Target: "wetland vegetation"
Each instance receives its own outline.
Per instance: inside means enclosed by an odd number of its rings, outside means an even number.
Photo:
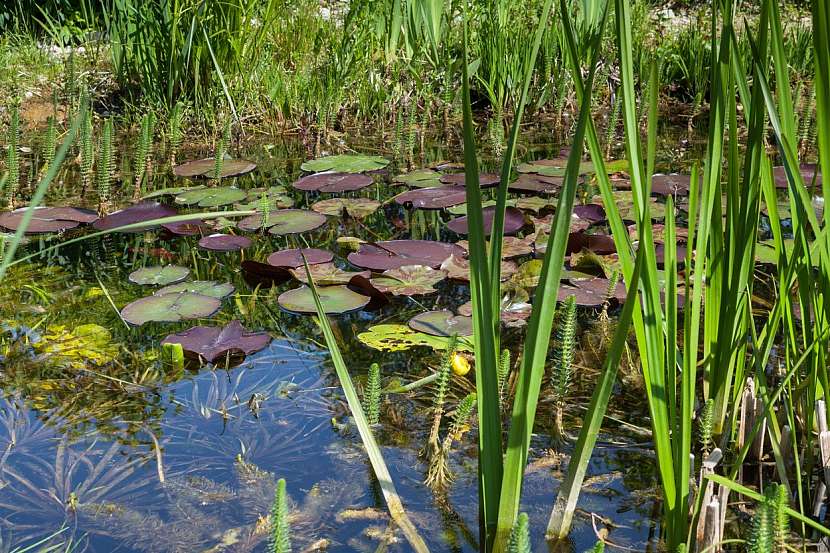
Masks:
[[[0,7],[0,132],[0,552],[23,552],[554,551],[811,551],[827,549],[830,452],[827,399],[830,334],[830,212],[823,210],[830,159],[830,6],[825,0],[797,3],[501,0],[223,0],[13,0]]]

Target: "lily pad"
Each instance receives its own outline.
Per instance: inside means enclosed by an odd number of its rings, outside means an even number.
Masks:
[[[436,350],[446,350],[450,340],[445,337],[435,336],[415,331],[405,325],[397,324],[381,324],[372,326],[365,332],[359,334],[358,339],[363,343],[368,346],[381,351],[405,351],[414,347],[426,347]],[[472,351],[472,347],[469,340],[458,340],[457,346],[459,350]]]
[[[527,196],[516,199],[512,205],[519,209],[536,213],[546,210],[553,210],[556,206],[556,200],[551,197],[545,198],[537,196]]]
[[[202,238],[198,242],[199,247],[207,250],[216,251],[237,251],[251,246],[252,242],[249,238],[242,236],[223,234],[213,234]]]
[[[424,265],[436,268],[451,255],[464,256],[464,250],[455,244],[423,240],[393,240],[362,244],[357,252],[350,253],[347,258],[354,265],[368,269],[380,271],[397,268],[407,265]]]
[[[532,254],[533,237],[518,238],[510,236],[506,236],[503,240],[502,245],[502,259],[507,259]],[[456,243],[466,251],[469,251],[469,243],[465,240],[461,240]],[[488,245],[489,248],[489,240]]]
[[[336,193],[359,190],[368,186],[374,182],[373,177],[359,173],[341,172],[325,172],[309,175],[301,178],[292,184],[294,188],[305,191],[317,191],[323,193]]]
[[[690,189],[691,179],[691,175],[677,174],[657,174],[652,177],[652,186],[651,190],[652,194],[663,196],[688,195]]]
[[[68,207],[47,207],[43,206],[35,208],[33,215],[26,229],[26,234],[37,234],[58,232],[77,227],[82,223],[93,223],[99,218],[95,212],[84,209]],[[24,207],[13,211],[0,214],[0,227],[13,231],[17,231],[21,224],[28,207]]]
[[[128,278],[131,282],[141,285],[167,285],[177,283],[186,279],[190,272],[187,267],[171,265],[161,266],[147,267],[131,272]]]
[[[221,303],[220,299],[196,293],[185,292],[176,294],[153,295],[133,301],[121,310],[121,317],[127,322],[138,327],[148,322],[176,322],[190,319],[210,317],[219,310]]]
[[[361,309],[369,303],[370,298],[361,294],[356,293],[344,285],[326,286],[317,288],[321,304],[325,313],[330,314],[340,314]],[[278,298],[279,306],[288,311],[298,313],[316,313],[316,307],[311,289],[306,286],[284,292]]]
[[[196,205],[203,208],[216,207],[233,204],[247,198],[247,192],[234,187],[217,187],[215,188],[205,188],[187,191],[177,195],[174,201],[176,204],[189,206]]]
[[[345,173],[358,173],[382,169],[389,164],[389,160],[379,156],[354,155],[343,154],[324,157],[305,162],[301,166],[302,170],[308,172],[318,172],[331,171]]]
[[[301,233],[313,230],[323,225],[326,221],[326,216],[312,211],[299,209],[286,209],[270,212],[264,226],[271,234],[280,235]],[[255,231],[263,228],[263,215],[255,214],[241,220],[238,225],[241,230],[248,231]]]
[[[416,331],[434,336],[449,337],[453,335],[464,336],[471,336],[473,333],[473,318],[460,315],[455,315],[451,312],[446,310],[439,311],[429,311],[418,315],[412,318],[408,323],[409,327]]]
[[[204,189],[205,185],[199,185],[195,186],[190,186],[168,187],[159,189],[146,194],[140,198],[143,200],[153,199],[155,198],[167,196],[176,196],[185,192]]]
[[[334,198],[319,201],[311,205],[311,209],[316,212],[326,215],[341,217],[344,211],[352,218],[360,219],[364,218],[373,213],[381,206],[380,202],[367,198]]]
[[[251,333],[246,331],[239,321],[235,320],[223,327],[213,327],[197,326],[183,332],[167,336],[160,344],[180,344],[185,352],[200,359],[211,363],[230,355],[249,355],[266,347],[272,340],[271,336],[265,332]]]
[[[199,218],[173,223],[163,224],[162,228],[175,235],[182,236],[188,236],[204,234],[213,230],[213,228],[206,222]]]
[[[420,169],[396,176],[393,180],[396,183],[400,183],[405,184],[411,187],[420,188],[437,187],[441,186],[441,179],[442,174],[431,169]]]
[[[441,209],[465,203],[466,201],[466,193],[464,188],[459,186],[444,186],[435,188],[422,188],[410,190],[397,195],[393,198],[395,202],[401,205],[410,205],[416,209]]]
[[[309,265],[332,262],[333,254],[326,250],[311,248],[303,248],[301,249],[289,249],[283,250],[270,254],[267,260],[269,265],[278,267],[297,268],[304,266],[303,256]]]
[[[263,193],[264,194],[270,210],[273,211],[290,208],[294,206],[294,199],[288,195],[283,186],[276,186],[268,188],[256,188],[247,190],[247,195],[244,201],[234,203],[234,208],[238,210],[261,210]]]
[[[152,220],[175,216],[177,212],[175,208],[154,202],[144,202],[126,208],[108,215],[96,221],[92,226],[98,230],[108,230],[117,229],[124,226],[150,221]],[[135,233],[142,232],[156,227],[153,225],[146,225],[141,227],[119,232]]]
[[[452,255],[441,264],[440,269],[447,273],[447,278],[465,282],[470,282],[470,261],[467,259]],[[511,261],[507,261],[503,259],[501,262],[500,276],[502,280],[508,279],[516,272],[517,268],[516,264]]]
[[[187,178],[200,177],[214,178],[215,164],[214,158],[206,158],[183,163],[173,168],[174,176]],[[236,159],[224,159],[222,165],[219,177],[225,178],[239,176],[246,174],[252,171],[256,168],[256,164],[248,160]]]
[[[437,292],[434,285],[446,278],[446,272],[422,265],[407,265],[399,268],[386,270],[381,276],[371,279],[372,285],[382,292],[392,294],[396,296],[408,296],[428,294]]]
[[[457,186],[466,186],[466,173],[451,173],[449,174],[445,174],[440,177],[441,183]],[[483,173],[479,175],[479,186],[482,188],[487,188],[497,186],[500,182],[500,175],[492,173]]]
[[[246,260],[241,263],[243,278],[252,287],[259,286],[263,288],[269,288],[273,286],[282,284],[290,280],[292,276],[288,269],[284,267],[277,267],[272,265],[251,260]]]
[[[184,282],[167,286],[156,291],[154,295],[159,296],[171,294],[192,293],[215,298],[222,299],[230,295],[235,291],[235,287],[229,283],[219,283],[215,281],[192,281],[188,282]]]
[[[505,209],[504,234],[509,235],[514,234],[520,230],[525,224],[523,211],[510,206]],[[465,235],[468,234],[468,220],[466,215],[452,220],[447,223],[447,227],[456,233]],[[492,229],[492,224],[495,214],[495,207],[487,207],[483,209],[483,225],[485,235],[489,235]]]
[[[372,274],[368,271],[354,272],[341,269],[331,262],[326,263],[310,264],[308,268],[314,283],[319,286],[340,285],[347,285],[356,276],[361,276],[368,279]],[[298,280],[304,284],[308,284],[308,276],[305,267],[301,266],[290,270],[291,274]]]
[[[822,177],[818,165],[814,163],[801,163],[799,168],[804,182],[807,187],[812,187],[814,175],[816,182],[816,186],[820,188],[822,185]],[[788,183],[786,173],[784,166],[775,166],[773,170],[774,183],[777,188],[788,188]]]
[[[551,195],[555,194],[561,189],[564,179],[561,177],[553,177],[529,173],[519,175],[518,179],[508,185],[508,190],[512,192],[523,194],[536,194]]]

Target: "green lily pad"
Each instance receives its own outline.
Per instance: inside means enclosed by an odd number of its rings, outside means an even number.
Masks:
[[[473,333],[473,318],[461,315],[455,315],[451,312],[446,310],[430,311],[418,315],[409,320],[409,327],[416,331],[434,336],[449,337],[455,334],[459,336],[471,336]]]
[[[222,206],[231,204],[241,201],[247,197],[247,192],[234,187],[219,187],[217,188],[206,188],[186,191],[176,196],[174,203],[181,205],[197,205],[204,208]]]
[[[441,174],[438,172],[431,169],[419,169],[408,173],[397,175],[393,180],[397,183],[405,184],[411,187],[424,188],[441,186],[442,184],[440,180]]]
[[[446,272],[422,265],[407,265],[401,267],[384,271],[381,276],[371,279],[372,285],[383,293],[390,293],[397,296],[408,296],[430,294],[438,291],[433,286],[446,278]]]
[[[448,337],[433,336],[420,332],[415,331],[405,325],[397,324],[381,324],[370,327],[367,332],[359,333],[358,338],[363,344],[381,351],[404,351],[416,347],[428,347],[434,350],[443,350],[447,349],[449,341]],[[457,348],[464,351],[473,351],[471,339],[462,339],[458,341]]]
[[[174,265],[168,265],[166,266],[160,266],[146,267],[132,272],[128,277],[131,282],[141,285],[167,285],[177,283],[186,279],[190,272],[188,268]]]
[[[229,283],[219,283],[215,281],[192,281],[166,286],[153,293],[158,296],[170,294],[183,293],[194,293],[219,299],[225,298],[235,291],[235,287]]]
[[[532,259],[520,265],[517,271],[510,281],[524,288],[532,288],[538,286],[543,265],[543,260],[539,259]]]
[[[199,185],[197,186],[193,186],[169,187],[156,190],[149,193],[141,197],[142,200],[150,199],[165,196],[174,196],[191,191],[204,189],[205,185]]]
[[[247,191],[247,195],[245,200],[234,204],[235,209],[242,210],[260,210],[262,203],[262,197],[264,193],[269,206],[269,210],[274,211],[293,207],[294,203],[294,199],[288,195],[284,186],[275,186],[267,189],[259,188],[251,189]]]
[[[342,284],[335,286],[325,286],[317,288],[318,293],[322,307],[327,314],[340,314],[361,309],[369,303],[370,298],[351,290]],[[313,314],[317,312],[315,303],[311,289],[306,286],[284,292],[278,298],[279,305],[284,309],[291,312]]]
[[[161,295],[155,295],[139,299],[125,306],[121,311],[121,317],[128,323],[138,326],[148,322],[177,322],[190,319],[209,317],[219,310],[221,303],[219,299],[212,297],[190,292],[172,293]]]
[[[311,209],[316,212],[325,215],[340,217],[344,211],[352,218],[360,219],[364,218],[373,213],[381,206],[380,202],[367,198],[334,198],[319,201],[311,205]]]
[[[637,215],[633,199],[633,192],[629,190],[617,190],[612,192],[622,220],[637,221]],[[648,209],[652,220],[660,220],[665,218],[665,203],[659,202],[656,198],[650,197],[648,201]],[[595,196],[592,200],[592,204],[603,205],[601,196]]]
[[[331,262],[326,263],[310,264],[308,268],[314,282],[319,286],[340,285],[344,285],[349,283],[353,277],[358,276],[369,278],[371,274],[370,271],[353,272],[341,269]],[[291,274],[298,280],[306,285],[308,282],[308,275],[304,266],[290,270]]]
[[[264,226],[272,234],[279,235],[301,233],[316,229],[326,223],[326,216],[309,210],[293,209],[286,209],[270,212]],[[241,230],[248,231],[255,231],[263,227],[263,217],[260,213],[243,218],[238,225]]]
[[[301,165],[302,170],[308,172],[315,172],[332,171],[344,173],[357,173],[382,169],[389,164],[389,160],[379,156],[349,155],[338,155],[328,156],[308,161]]]

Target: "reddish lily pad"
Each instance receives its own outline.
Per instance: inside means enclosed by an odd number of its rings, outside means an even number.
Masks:
[[[348,260],[354,265],[368,269],[382,271],[401,267],[407,265],[424,265],[436,268],[451,255],[464,256],[464,250],[457,245],[440,242],[421,240],[393,240],[362,244],[359,250],[348,255]]]
[[[97,214],[90,210],[68,207],[36,207],[26,229],[26,234],[37,234],[58,232],[77,227],[82,223],[92,223],[98,219]],[[0,227],[13,231],[17,231],[21,224],[28,207],[24,207],[13,211],[0,214]]]
[[[178,213],[175,208],[154,202],[143,202],[115,212],[97,220],[92,226],[98,230],[111,230],[126,226],[163,218],[172,217]],[[153,225],[146,225],[128,230],[118,231],[120,232],[135,233],[142,232],[156,227]]]
[[[180,282],[186,279],[190,272],[187,267],[172,265],[163,266],[145,267],[132,272],[128,277],[131,282],[141,285],[168,285]]]
[[[317,173],[303,177],[292,184],[294,188],[305,191],[317,191],[323,193],[337,193],[362,189],[370,185],[374,182],[371,176],[366,175],[359,173],[346,173],[327,172],[323,173]]]
[[[215,281],[191,281],[177,284],[173,284],[157,290],[154,295],[159,296],[171,294],[192,293],[215,298],[222,299],[230,295],[235,291],[235,287],[229,283],[219,283]]]
[[[316,288],[325,314],[340,314],[361,309],[369,303],[370,298],[356,292],[343,285],[324,286]],[[311,289],[306,286],[284,292],[278,298],[279,305],[284,309],[291,312],[313,314],[317,313],[316,306]]]
[[[184,292],[150,296],[133,301],[121,310],[121,317],[127,322],[133,325],[138,326],[148,322],[176,322],[184,320],[209,317],[218,311],[221,306],[221,301],[216,298],[192,292]]]
[[[814,177],[816,181],[816,186],[820,188],[822,185],[822,177],[819,166],[814,163],[801,163],[799,168],[805,185],[809,187],[812,186]],[[786,172],[784,166],[775,166],[773,170],[774,183],[777,188],[787,188],[788,184]]]
[[[624,301],[626,295],[625,288],[622,282],[618,282],[616,287],[609,291],[610,283],[609,279],[599,278],[575,281],[572,285],[561,284],[556,298],[560,301],[564,301],[571,295],[575,296],[575,300],[577,305],[589,307],[597,307],[612,299],[619,301]]]
[[[560,190],[564,180],[562,177],[553,177],[527,173],[519,176],[517,180],[508,185],[508,190],[512,192],[524,194],[535,194],[552,195],[556,193]]]
[[[393,198],[395,202],[401,205],[410,205],[416,209],[441,209],[465,203],[466,201],[466,193],[464,187],[456,186],[444,186],[435,188],[423,188],[410,190],[397,195]]]
[[[333,254],[326,250],[311,248],[303,248],[301,249],[287,249],[272,253],[267,259],[269,265],[277,267],[294,268],[298,268],[304,265],[303,257],[309,265],[332,262]]]
[[[198,242],[199,247],[207,250],[216,251],[237,251],[251,246],[252,242],[249,238],[242,236],[223,234],[213,234],[202,238]]]
[[[180,236],[188,236],[204,234],[204,233],[211,232],[213,229],[208,223],[201,219],[197,218],[191,220],[174,223],[163,224],[162,227],[172,234]]]
[[[372,286],[384,293],[390,293],[396,296],[409,296],[429,294],[437,292],[434,285],[446,278],[446,272],[422,265],[407,265],[399,268],[384,271],[381,276],[371,279]]]
[[[360,276],[368,279],[372,274],[368,271],[354,272],[341,269],[331,262],[326,263],[310,264],[308,269],[315,284],[319,286],[338,285],[345,285],[350,283],[355,276]],[[289,270],[291,274],[298,280],[304,284],[308,284],[308,274],[304,266]]]
[[[447,273],[447,277],[451,279],[466,282],[470,282],[470,261],[467,259],[452,255],[441,264],[440,269]],[[507,261],[503,259],[501,262],[501,268],[500,272],[501,280],[505,280],[511,277],[517,271],[517,265],[511,261]]]
[[[665,196],[688,195],[690,189],[691,179],[691,175],[677,174],[657,174],[652,177],[652,184],[651,193],[656,195]]]
[[[440,180],[442,183],[456,186],[466,186],[466,173],[451,173],[440,176]],[[500,175],[492,173],[483,173],[479,175],[479,186],[482,188],[487,188],[497,186],[500,182]]]
[[[532,254],[532,249],[533,237],[520,238],[509,236],[503,238],[502,247],[502,259],[507,259]],[[457,242],[460,247],[464,248],[465,251],[469,251],[469,244],[465,239]]]
[[[187,178],[200,177],[215,178],[215,162],[214,158],[205,158],[184,163],[173,168],[174,175]],[[248,173],[252,171],[256,168],[256,164],[248,160],[236,159],[225,159],[222,163],[220,174],[218,176],[224,178],[240,176]]]
[[[292,276],[287,267],[277,267],[272,265],[251,260],[246,260],[241,263],[244,280],[252,287],[260,286],[266,288],[285,283],[290,280]]]
[[[509,235],[514,234],[520,230],[525,224],[523,211],[510,206],[505,209],[504,234]],[[459,234],[468,234],[468,220],[466,215],[452,220],[447,223],[447,227],[451,230]],[[492,229],[492,224],[495,214],[495,207],[487,207],[483,209],[483,223],[485,235],[489,235]]]
[[[312,211],[299,209],[286,209],[271,212],[264,226],[269,229],[270,234],[280,235],[301,233],[316,229],[326,223],[326,216]],[[255,231],[263,228],[263,215],[255,214],[241,220],[238,225],[241,230],[248,231]]]
[[[231,356],[249,355],[265,348],[272,340],[271,336],[266,332],[251,333],[246,331],[239,321],[235,320],[223,327],[213,327],[197,326],[183,332],[167,336],[160,344],[181,344],[183,350],[188,354],[206,362],[212,363],[219,359]]]
[[[455,315],[451,312],[446,310],[430,311],[418,315],[412,318],[408,323],[409,327],[416,331],[433,336],[448,337],[453,335],[464,336],[471,336],[473,333],[473,322],[472,317],[459,315]]]
[[[176,204],[189,206],[194,205],[204,208],[217,207],[231,204],[244,200],[247,196],[246,192],[234,187],[213,187],[190,190],[177,195],[174,201]]]
[[[382,205],[378,201],[367,198],[331,198],[333,199],[322,200],[311,205],[311,209],[316,212],[326,215],[338,217],[342,216],[344,212],[349,216],[356,219],[362,219],[375,212]]]

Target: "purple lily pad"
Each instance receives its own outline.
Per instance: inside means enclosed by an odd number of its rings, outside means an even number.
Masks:
[[[181,344],[183,350],[188,354],[210,363],[227,356],[249,355],[266,347],[273,340],[267,332],[248,333],[238,320],[233,320],[224,327],[213,327],[197,326],[183,332],[167,336],[160,344]]]
[[[581,219],[586,220],[592,223],[603,221],[606,219],[605,211],[602,205],[591,203],[583,205],[575,205],[573,209],[573,215]]]
[[[460,173],[453,173],[442,175],[439,180],[443,183],[456,186],[466,186],[466,174],[462,172]],[[481,173],[479,176],[479,186],[482,188],[487,188],[497,186],[500,182],[500,175],[493,173]]]
[[[306,191],[317,191],[323,193],[335,193],[358,190],[366,187],[370,185],[374,182],[371,176],[359,173],[317,173],[303,177],[293,183],[294,188]]]
[[[800,171],[805,184],[809,187],[812,185],[814,175],[816,179],[816,186],[821,188],[822,182],[822,177],[819,166],[814,163],[800,163]],[[773,170],[774,183],[777,188],[788,188],[788,183],[785,168],[782,166],[775,166]]]
[[[106,216],[96,221],[92,226],[98,230],[110,230],[119,228],[125,226],[163,218],[175,216],[178,212],[172,207],[154,202],[146,202],[134,205]],[[152,225],[147,225],[120,232],[134,233],[141,232],[155,227]]]
[[[303,255],[309,265],[332,262],[333,254],[326,250],[311,248],[303,248],[301,249],[289,249],[283,250],[270,254],[267,260],[269,265],[277,267],[294,268],[298,268],[303,266]]]
[[[689,193],[691,181],[691,175],[679,174],[657,174],[652,177],[652,186],[651,191],[653,195],[665,196],[686,195]]]
[[[406,265],[424,265],[434,268],[438,268],[444,260],[453,255],[463,257],[465,252],[461,247],[454,244],[423,240],[394,240],[362,244],[359,250],[348,255],[347,259],[356,266],[377,271],[399,268]]]
[[[176,223],[163,224],[162,228],[175,235],[180,236],[190,236],[203,234],[213,230],[211,226],[207,224],[204,220],[197,218],[191,220],[178,222]]]
[[[553,177],[529,173],[524,173],[519,176],[516,181],[509,184],[508,188],[511,192],[529,194],[536,194],[553,195],[559,191],[564,181],[564,177]]]
[[[224,234],[213,234],[202,238],[198,242],[199,247],[207,250],[218,251],[237,251],[248,247],[253,243],[248,237]]]
[[[273,286],[282,284],[290,280],[292,276],[287,267],[277,267],[272,265],[251,260],[246,260],[241,263],[244,280],[252,287],[260,286],[264,288],[269,288]]]
[[[393,198],[395,202],[401,205],[411,204],[414,209],[441,209],[462,204],[466,202],[466,193],[464,187],[458,186],[442,186],[444,187],[414,189],[399,194]]]
[[[504,235],[516,234],[525,224],[523,212],[517,208],[511,207],[507,207],[505,211],[504,228]],[[465,235],[469,233],[467,216],[463,216],[447,222],[447,227],[456,233]],[[487,207],[483,209],[483,223],[485,235],[490,234],[495,213],[495,207]]]
[[[201,177],[214,178],[215,164],[214,158],[205,158],[184,163],[173,168],[173,173],[178,177],[184,177],[188,178],[197,177]],[[256,164],[248,160],[234,159],[223,159],[221,170],[219,176],[225,178],[239,176],[246,174],[252,171],[256,168]]]
[[[586,249],[600,255],[606,255],[616,252],[616,247],[612,236],[600,234],[588,234],[584,232],[572,232],[569,236],[566,253],[569,254],[581,251],[582,249]]]
[[[471,336],[473,333],[473,318],[461,315],[453,315],[452,312],[445,310],[439,311],[429,311],[418,315],[412,318],[408,323],[409,327],[416,331],[434,336],[447,337],[451,336],[455,334],[459,336]]]
[[[36,234],[58,232],[77,227],[82,223],[91,223],[98,219],[96,212],[78,208],[64,207],[36,207],[29,224],[26,229],[26,234]],[[15,232],[21,224],[28,207],[24,207],[13,211],[0,214],[0,226]]]

